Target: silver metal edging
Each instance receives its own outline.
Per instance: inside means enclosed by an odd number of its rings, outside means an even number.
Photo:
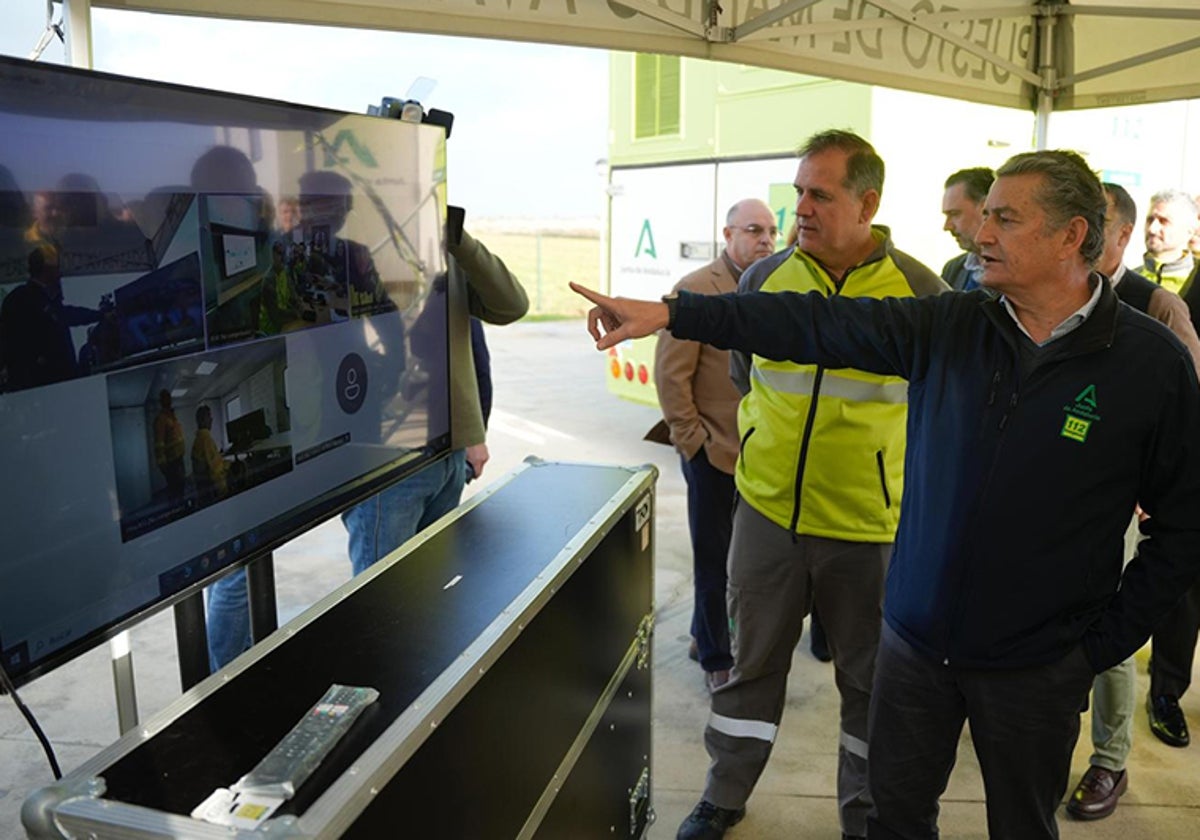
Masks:
[[[262,837],[252,833],[126,803],[104,800],[74,799],[62,803],[55,808],[56,823],[69,832],[65,837],[98,838],[105,840],[137,840],[187,838],[191,840],[233,840],[240,837]]]
[[[51,787],[58,788],[84,782],[93,777],[161,731],[232,679],[279,646],[333,605],[380,574],[400,556],[408,553],[497,492],[523,472],[537,464],[528,461],[521,464],[431,525],[390,554],[320,599],[227,666],[191,688],[144,723],[111,744]]]
[[[640,634],[636,634],[622,661],[568,751],[515,839],[526,840],[533,837],[591,738],[611,704],[625,678],[637,660],[642,641]]]
[[[294,827],[297,836],[335,839],[343,833],[489,669],[494,664],[571,575],[586,556],[601,542],[621,517],[641,500],[652,485],[658,470],[651,465],[626,468],[632,476],[610,498],[534,580],[460,655],[458,661],[444,670],[398,718],[299,818]]]

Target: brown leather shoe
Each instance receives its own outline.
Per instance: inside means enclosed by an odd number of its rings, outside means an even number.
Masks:
[[[1128,779],[1126,770],[1114,771],[1094,765],[1088,768],[1066,805],[1066,811],[1073,817],[1083,820],[1095,820],[1109,816],[1116,809],[1119,797],[1127,790]]]

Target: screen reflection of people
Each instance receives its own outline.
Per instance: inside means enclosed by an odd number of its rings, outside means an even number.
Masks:
[[[51,244],[42,242],[35,246],[28,256],[29,280],[8,294],[0,308],[0,356],[7,371],[7,390],[13,391],[55,383],[77,377],[80,373],[70,328],[98,322],[102,314],[97,310],[64,304],[58,250]]]
[[[54,201],[53,193],[46,191],[39,191],[34,193],[32,201],[32,222],[25,231],[24,235],[27,242],[31,244],[42,242],[52,244],[57,244],[61,230],[61,221],[58,209]]]
[[[183,502],[186,475],[184,462],[185,444],[183,427],[173,409],[171,392],[163,388],[159,393],[160,409],[153,422],[155,456],[156,464],[166,480],[168,500],[173,503]]]
[[[282,196],[278,202],[276,218],[279,235],[290,242],[293,235],[293,231],[297,229],[300,223],[300,206],[297,196]]]
[[[305,242],[294,249],[291,267],[295,285],[311,308],[305,318],[319,322],[344,319],[350,311],[357,315],[375,314],[393,308],[381,281],[367,246],[339,236],[353,207],[352,184],[347,178],[333,171],[310,171],[301,176],[299,210]],[[345,309],[347,297],[350,305],[349,312]]]
[[[226,473],[227,465],[211,433],[213,419],[211,409],[205,405],[199,405],[195,415],[197,430],[192,444],[191,455],[193,474],[199,505],[206,506],[226,496],[228,490]]]
[[[68,274],[145,270],[153,267],[156,262],[152,242],[128,215],[120,198],[106,195],[94,177],[85,173],[74,172],[63,176],[56,185],[56,192],[52,200],[51,230],[59,237],[63,260]]]

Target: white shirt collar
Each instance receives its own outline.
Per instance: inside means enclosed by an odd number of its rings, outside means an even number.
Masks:
[[[1039,346],[1044,346],[1068,334],[1077,328],[1091,315],[1099,300],[1102,287],[1100,282],[1092,282],[1093,277],[1097,278],[1101,275],[1094,274],[1089,277],[1089,281],[1092,285],[1092,293],[1087,302],[1053,329],[1045,341],[1041,342],[1036,342],[1018,318],[1015,310],[1004,295],[1000,299],[1002,304],[1022,332]]]

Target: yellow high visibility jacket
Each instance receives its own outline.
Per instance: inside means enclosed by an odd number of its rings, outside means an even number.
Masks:
[[[1191,254],[1185,251],[1179,260],[1169,263],[1160,262],[1148,253],[1144,255],[1144,260],[1142,265],[1136,268],[1137,273],[1173,292],[1180,295],[1184,294],[1184,285],[1192,273],[1195,267],[1195,261]]]
[[[738,421],[741,447],[735,478],[741,498],[778,525],[796,533],[859,542],[893,542],[898,521],[902,491],[908,382],[900,378],[851,369],[833,369],[771,360],[754,355],[748,365],[749,390],[740,404]],[[903,297],[939,293],[948,288],[933,272],[909,256],[893,248],[886,228],[874,227],[878,247],[866,261],[848,270],[839,285],[819,262],[796,248],[761,260],[744,273],[738,291],[794,291],[858,297]]]

